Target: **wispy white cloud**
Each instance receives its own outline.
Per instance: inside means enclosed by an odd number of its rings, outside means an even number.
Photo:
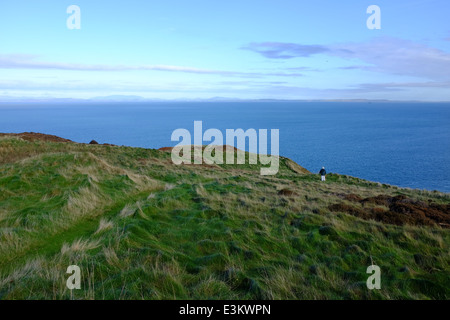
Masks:
[[[422,44],[396,38],[386,37],[381,38],[375,38],[368,42],[358,43],[335,44],[326,46],[320,45],[306,45],[287,43],[273,43],[269,42],[249,44],[245,49],[250,50],[272,59],[291,59],[296,57],[301,58],[310,57],[317,54],[324,54],[354,61],[356,58],[367,65],[357,65],[346,67],[348,69],[358,69],[399,75],[403,75],[436,80],[450,79],[450,53],[445,51]]]
[[[415,43],[410,41],[393,38],[378,38],[370,42],[359,44],[348,44],[344,46],[349,52],[339,51],[334,51],[333,54],[340,57],[348,59],[358,59],[366,63],[370,64],[370,66],[361,66],[361,69],[366,70],[394,74],[411,76],[436,80],[450,79],[450,53],[423,44]]]
[[[403,82],[397,83],[393,82],[389,83],[381,83],[361,84],[357,86],[362,89],[378,91],[395,89],[418,88],[450,88],[450,81],[446,81],[438,82],[428,81],[430,82]]]
[[[0,69],[36,69],[80,71],[98,71],[102,72],[113,71],[155,71],[176,72],[197,74],[212,75],[246,77],[260,77],[267,76],[290,77],[298,77],[303,75],[296,72],[274,72],[270,73],[244,72],[217,70],[206,69],[191,67],[168,65],[113,65],[91,64],[86,64],[66,63],[42,61],[38,59],[38,56],[21,54],[10,54],[8,55],[0,55]]]
[[[145,70],[181,72],[189,73],[212,74],[231,74],[234,72],[221,71],[179,66],[165,65],[141,65],[137,66],[117,65],[85,64],[51,62],[41,61],[37,59],[38,57],[34,55],[15,54],[13,55],[0,55],[0,68],[21,69],[52,69],[65,70],[88,71],[122,71]]]

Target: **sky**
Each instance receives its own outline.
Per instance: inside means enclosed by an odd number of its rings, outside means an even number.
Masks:
[[[247,99],[369,99],[450,101],[450,0],[317,0],[313,1],[289,0],[157,0],[106,1],[102,0],[0,0],[0,100],[15,98],[63,98],[86,99],[102,96],[138,96],[154,99],[205,99],[216,97]],[[369,29],[366,22],[371,15],[366,9],[371,5],[377,5],[381,11],[380,29]],[[66,10],[71,4],[80,7],[80,29],[68,29],[67,20],[73,22]]]

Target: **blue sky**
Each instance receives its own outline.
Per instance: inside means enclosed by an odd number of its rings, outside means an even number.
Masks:
[[[373,99],[450,101],[450,2],[446,0],[398,0],[394,1],[334,0],[303,1],[297,0],[229,0],[225,1],[205,0],[124,1],[82,0],[5,0],[0,2],[0,97],[63,98],[87,98],[112,95],[138,95],[146,98],[183,99],[222,97],[249,99],[275,98],[280,99]],[[66,25],[67,15],[66,10],[69,5],[78,5],[81,10],[81,30],[69,30]],[[365,12],[369,5],[378,5],[381,9],[381,30],[369,30],[365,23],[370,15]]]

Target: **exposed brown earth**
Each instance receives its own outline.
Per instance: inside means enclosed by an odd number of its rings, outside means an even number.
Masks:
[[[294,191],[290,189],[284,188],[285,189],[281,189],[278,193],[279,195],[286,196],[298,196],[298,194]]]
[[[174,147],[163,147],[158,149],[158,150],[162,151],[171,152],[173,148]]]
[[[75,142],[68,139],[65,139],[57,136],[39,133],[31,132],[24,132],[22,133],[0,133],[0,137],[3,136],[12,136],[19,137],[27,141],[36,141],[36,140],[40,141],[57,142],[69,143],[73,143]]]
[[[71,140],[63,138],[53,135],[39,133],[31,132],[24,132],[22,133],[0,133],[0,137],[5,136],[19,137],[20,138],[24,140],[33,142],[34,141],[56,142],[61,143],[78,143]],[[103,143],[102,145],[112,146],[116,146],[115,145],[107,143]],[[100,144],[93,140],[88,144]]]

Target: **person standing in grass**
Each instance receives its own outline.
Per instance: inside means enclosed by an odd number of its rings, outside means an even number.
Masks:
[[[326,171],[324,167],[323,166],[319,173],[321,176],[321,181],[325,181]]]

